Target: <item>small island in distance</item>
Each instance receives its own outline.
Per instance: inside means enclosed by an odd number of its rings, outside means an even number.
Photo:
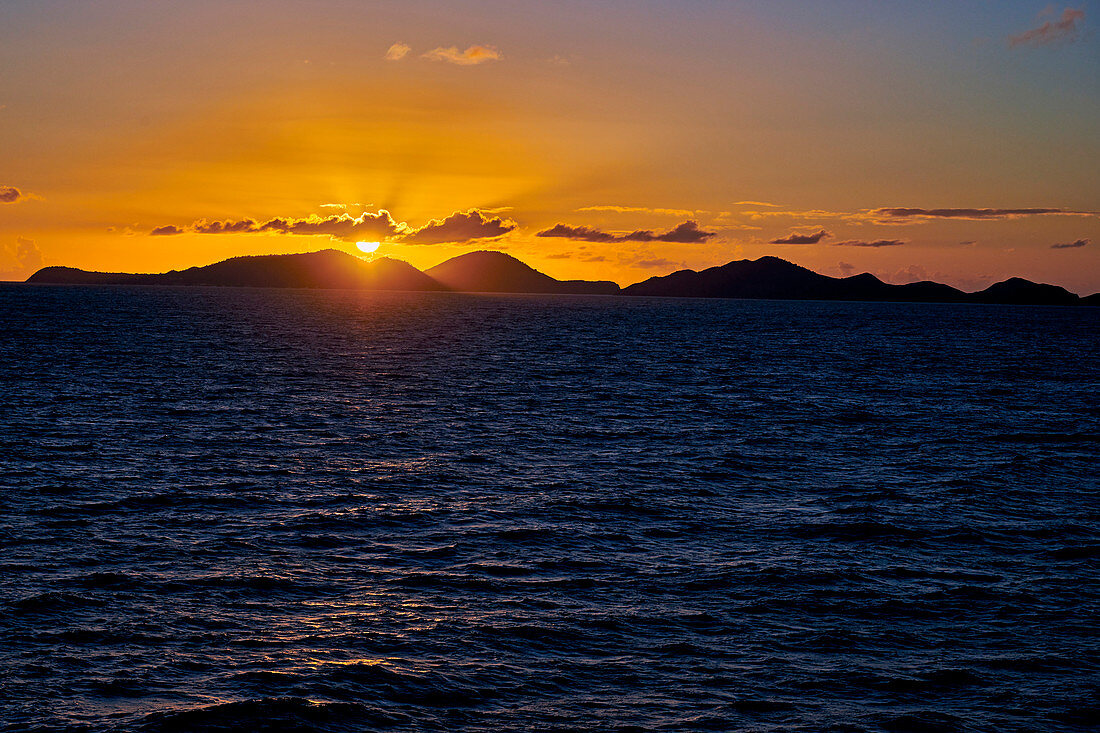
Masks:
[[[329,249],[309,253],[236,257],[210,265],[156,274],[102,273],[61,266],[42,267],[25,281],[34,284],[259,287],[293,288],[605,295],[752,299],[964,303],[1046,305],[1100,305],[1100,293],[1081,297],[1059,286],[1036,283],[1017,277],[996,283],[981,291],[968,293],[944,284],[928,281],[898,285],[887,283],[869,273],[840,278],[826,276],[771,255],[754,260],[739,260],[700,271],[683,270],[620,288],[610,281],[559,281],[536,270],[508,254],[494,251],[478,251],[457,256],[423,272],[403,261],[384,257],[368,261],[338,250]]]

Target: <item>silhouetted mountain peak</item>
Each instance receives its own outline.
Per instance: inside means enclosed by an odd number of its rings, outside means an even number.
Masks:
[[[393,290],[443,290],[442,286],[406,262],[385,258],[368,261],[334,249],[297,254],[246,256],[235,257],[214,264],[156,274],[98,273],[69,268],[43,268],[29,278],[27,282],[82,284],[199,285],[226,286]]]
[[[997,303],[1063,305],[1074,304],[1078,302],[1078,296],[1059,286],[1037,283],[1018,277],[1013,277],[994,284],[982,291],[973,294],[973,299],[979,302]]]
[[[828,277],[772,255],[753,260],[738,260],[700,271],[682,270],[663,276],[653,277],[620,290],[616,284],[604,281],[559,281],[500,251],[476,251],[457,256],[423,272],[404,261],[383,257],[368,262],[334,248],[309,253],[236,257],[210,265],[159,274],[102,273],[57,266],[43,268],[27,279],[30,283],[142,285],[203,285],[390,290],[531,293],[604,294],[765,299],[997,303],[1063,305],[1100,303],[1100,293],[1083,299],[1059,286],[1036,283],[1015,276],[970,295],[945,284],[925,281],[893,286],[867,272],[843,278]]]
[[[585,294],[613,294],[619,291],[618,286],[611,282],[559,281],[534,269],[512,256],[505,253],[494,251],[476,251],[452,258],[427,270],[426,274],[450,289],[469,292],[562,293]]]

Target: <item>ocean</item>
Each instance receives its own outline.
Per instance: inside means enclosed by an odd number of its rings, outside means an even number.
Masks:
[[[3,730],[180,731],[1079,731],[1100,719],[1100,309],[1076,308],[201,288],[76,287],[3,284],[0,291],[0,723]]]

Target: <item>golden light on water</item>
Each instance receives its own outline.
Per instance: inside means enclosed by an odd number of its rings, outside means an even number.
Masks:
[[[378,250],[380,246],[380,242],[365,242],[361,241],[356,243],[356,245],[362,252],[367,253],[373,253]]]

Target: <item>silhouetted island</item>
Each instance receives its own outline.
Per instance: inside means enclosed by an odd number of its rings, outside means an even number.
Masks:
[[[1059,305],[1077,304],[1081,298],[1059,286],[1038,284],[1019,278],[1012,278],[976,293],[968,293],[940,283],[924,281],[900,285],[887,283],[868,273],[841,278],[826,276],[776,257],[766,256],[755,260],[740,260],[700,271],[684,270],[650,279],[624,288],[622,294],[633,296],[696,297],[757,299],[820,300],[921,302],[952,302]]]
[[[104,273],[57,266],[42,268],[26,281],[41,284],[128,285],[194,285],[389,290],[610,295],[760,299],[1022,304],[1033,305],[1100,305],[1100,293],[1081,298],[1059,286],[1035,283],[1021,278],[1011,278],[973,294],[940,283],[925,281],[899,285],[889,284],[868,273],[841,278],[830,277],[772,256],[732,262],[700,271],[684,270],[646,280],[621,289],[610,281],[559,281],[536,270],[515,258],[502,252],[480,251],[457,256],[423,272],[405,262],[384,257],[370,261],[331,249],[302,254],[238,257],[202,267],[156,274]]]
[[[384,257],[369,262],[337,250],[330,249],[310,253],[298,254],[236,257],[210,265],[158,274],[137,274],[89,272],[69,267],[46,267],[33,274],[26,282],[38,283],[212,286],[438,291],[447,289],[408,263]]]
[[[464,292],[552,293],[607,295],[619,293],[620,287],[611,281],[559,281],[536,270],[512,256],[501,252],[491,251],[477,251],[455,257],[427,270],[426,274],[452,290]]]

